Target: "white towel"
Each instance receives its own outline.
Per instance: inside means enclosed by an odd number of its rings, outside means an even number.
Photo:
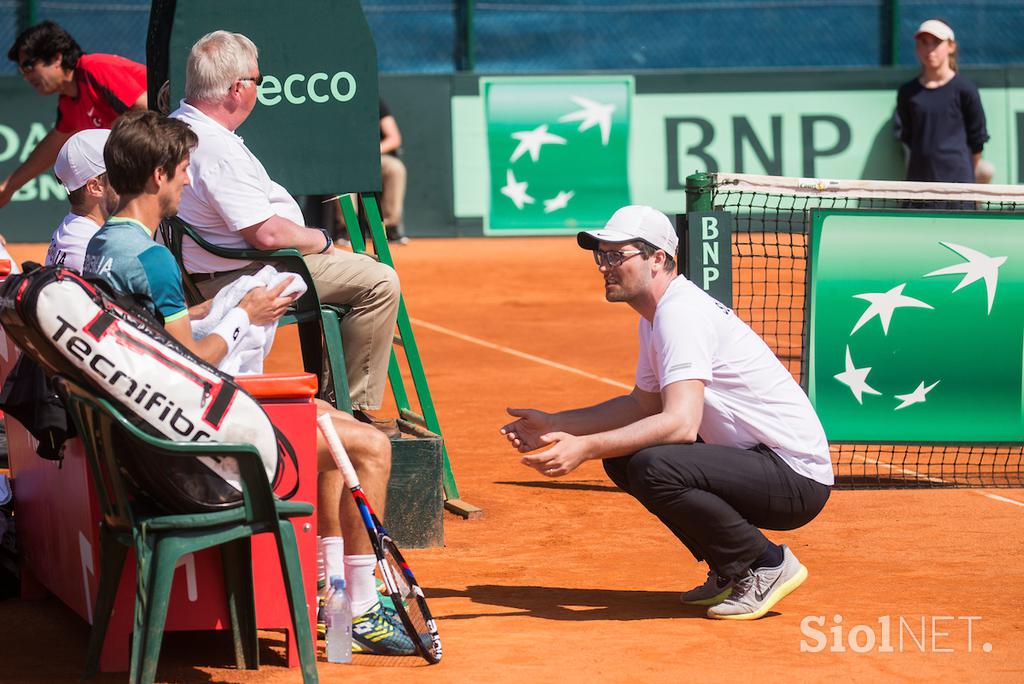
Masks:
[[[286,286],[281,296],[300,296],[308,290],[302,278],[292,273],[276,271],[274,267],[267,265],[253,275],[242,276],[220,290],[214,298],[210,311],[205,318],[192,322],[193,339],[199,340],[210,334],[228,312],[235,307],[250,290],[259,287],[271,288],[288,278],[292,278],[291,283]],[[217,366],[220,370],[231,375],[259,374],[263,372],[263,363],[273,344],[277,323],[261,325],[251,325],[243,337]]]

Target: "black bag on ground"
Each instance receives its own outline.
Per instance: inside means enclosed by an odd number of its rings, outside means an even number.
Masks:
[[[62,374],[117,405],[126,417],[151,434],[178,441],[210,441],[252,444],[259,451],[269,480],[276,485],[283,476],[286,458],[296,465],[294,450],[253,397],[238,386],[233,379],[197,357],[170,336],[142,307],[119,301],[105,291],[103,285],[87,281],[74,272],[58,267],[46,267],[8,277],[0,290],[0,324],[23,352],[50,374]],[[237,462],[232,458],[201,457],[196,459],[159,460],[144,453],[122,453],[117,454],[126,474],[140,492],[169,512],[197,512],[225,509],[242,503]],[[285,499],[297,490],[297,481]]]

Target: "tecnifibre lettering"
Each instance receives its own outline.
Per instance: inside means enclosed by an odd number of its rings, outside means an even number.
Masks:
[[[60,326],[51,339],[56,343],[60,343],[66,332],[70,331],[63,342],[69,354],[93,371],[96,379],[107,383],[113,392],[130,400],[155,419],[165,424],[176,434],[191,441],[198,441],[210,438],[210,433],[197,428],[196,424],[184,414],[183,409],[177,406],[174,401],[159,391],[154,391],[149,383],[141,384],[131,377],[125,372],[116,368],[114,361],[95,350],[88,340],[75,334],[80,331],[58,314]]]

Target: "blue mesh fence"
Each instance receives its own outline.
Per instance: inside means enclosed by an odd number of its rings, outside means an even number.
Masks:
[[[0,0],[0,51],[0,75],[8,75],[16,72],[14,64],[6,59],[7,51],[13,43],[19,31],[19,19],[20,3],[15,0]]]
[[[59,24],[73,36],[85,52],[114,53],[142,63],[145,63],[145,47],[150,4],[149,0],[121,0],[117,2],[77,1],[52,1],[42,0],[36,3],[36,21],[51,20]],[[0,74],[8,75],[16,73],[15,64],[6,59],[6,53],[19,32],[25,28],[24,19],[27,13],[24,2],[7,1],[0,4],[0,47],[2,51],[0,62]],[[12,26],[10,34],[5,31],[9,20]]]
[[[454,71],[457,38],[456,31],[456,3],[367,1],[362,3],[365,15],[375,39],[378,55],[378,64],[380,72],[422,72],[445,73]]]
[[[589,0],[585,2],[479,2],[476,7],[477,70],[490,72],[607,69],[679,69],[683,68],[871,65],[879,63],[879,40],[880,2],[870,0],[822,3],[817,0],[734,0],[726,2],[624,2],[620,0]]]
[[[1019,0],[963,0],[959,2],[936,2],[932,0],[900,0],[900,26],[899,63],[906,65],[917,64],[912,36],[914,30],[926,19],[940,17],[948,21],[955,32],[958,44],[959,60],[961,64],[996,65],[1024,63],[1024,49],[1021,42],[1024,35],[1024,4]]]
[[[508,0],[501,2],[479,1],[475,6],[476,68],[484,72],[524,72],[601,69],[655,69],[868,66],[884,64],[888,53],[890,3],[875,0],[677,0],[673,2],[626,2],[622,0],[567,0],[544,2],[533,0]],[[963,64],[1010,64],[1024,61],[1019,39],[1024,31],[1024,12],[1020,0],[963,0],[959,2],[934,2],[930,0],[903,0],[898,3],[898,64],[916,65],[912,32],[924,19],[942,15],[953,25],[961,45]]]
[[[1024,35],[1024,12],[1020,0],[961,0],[947,3],[928,0],[643,0],[624,0],[472,0],[472,29],[476,70],[483,73],[712,68],[814,67],[867,67],[884,64],[889,48],[889,8],[893,1],[899,7],[897,32],[898,64],[915,65],[912,31],[924,18],[945,16],[957,32],[962,64],[1015,64],[1024,62],[1019,36]],[[404,0],[366,0],[362,5],[377,43],[381,72],[454,72],[460,51],[459,11],[471,0],[443,2]],[[39,0],[34,3],[36,20],[51,19],[63,25],[88,52],[111,52],[144,62],[149,0]],[[26,0],[0,0],[0,46],[4,54],[26,22],[29,5]],[[15,64],[1,58],[0,75],[15,74]]]

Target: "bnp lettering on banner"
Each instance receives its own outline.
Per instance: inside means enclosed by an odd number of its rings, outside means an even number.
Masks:
[[[632,76],[606,77],[506,78],[481,79],[481,88],[484,93],[490,185],[489,209],[484,226],[486,234],[571,233],[582,228],[602,227],[615,210],[630,203],[628,160],[630,115],[633,86]]]
[[[808,392],[830,439],[840,441],[955,442],[1015,442],[1024,439],[1022,384],[1024,332],[1024,219],[1007,215],[854,211],[821,211],[812,216],[809,364]]]
[[[732,270],[731,257],[733,222],[733,215],[728,212],[689,212],[686,217],[685,244],[687,252],[685,256],[685,273],[688,278],[716,299],[727,306],[732,307]]]

